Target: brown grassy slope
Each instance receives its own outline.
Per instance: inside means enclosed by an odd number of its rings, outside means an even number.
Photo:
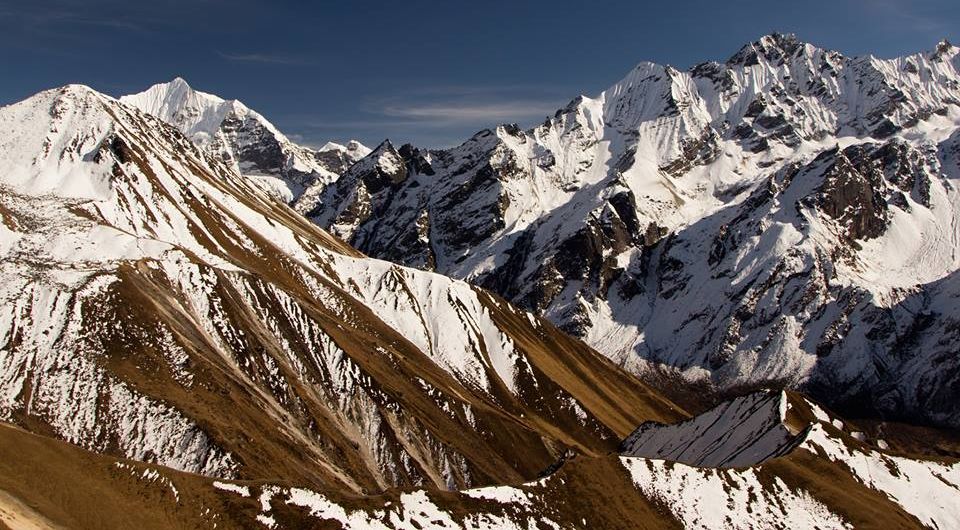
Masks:
[[[634,376],[620,369],[605,357],[599,355],[584,343],[567,335],[545,320],[537,319],[538,326],[530,326],[527,314],[514,308],[495,294],[476,288],[500,327],[509,331],[511,336],[539,372],[550,382],[558,385],[573,396],[605,426],[613,431],[618,442],[644,421],[657,421],[663,423],[672,423],[690,416],[685,410]]]
[[[248,483],[252,494],[249,498],[215,489],[208,478],[90,453],[63,442],[36,435],[0,423],[0,492],[26,508],[20,513],[55,527],[78,528],[178,528],[211,527],[215,522],[219,528],[260,528],[255,519],[260,510],[257,498],[264,484],[257,482]],[[617,456],[590,457],[581,455],[566,461],[545,483],[522,486],[536,501],[523,511],[495,502],[483,501],[453,492],[429,490],[429,499],[457,521],[479,514],[514,515],[521,520],[545,518],[567,526],[616,530],[681,528],[668,507],[639,493]],[[764,488],[773,488],[774,480],[781,480],[792,489],[803,489],[858,529],[912,529],[924,527],[883,494],[870,489],[851,477],[844,467],[807,450],[797,450],[787,456],[772,460],[754,470]],[[328,496],[346,509],[379,513],[400,503],[402,490],[391,490],[375,496],[350,496],[341,492]],[[304,509],[286,505],[282,500],[272,502],[271,515],[285,528],[338,528],[338,524],[314,518]],[[721,472],[733,476],[739,471],[731,469]],[[159,480],[146,474],[158,470]]]
[[[804,450],[799,450],[779,459],[765,463],[759,476],[769,484],[777,476],[793,489],[802,489],[859,529],[915,529],[926,528],[917,519],[892,501],[883,493],[866,487],[851,475],[843,466]]]
[[[321,487],[373,492],[394,485],[411,485],[426,477],[438,486],[441,454],[453,454],[465,460],[472,485],[515,481],[532,478],[569,447],[596,455],[614,449],[620,436],[645,419],[668,421],[683,415],[681,411],[589,349],[542,322],[534,331],[526,316],[488,301],[488,306],[533,365],[535,372],[519,397],[496,391],[493,396],[461,384],[344,290],[317,276],[339,299],[350,319],[321,303],[292,275],[233,274],[240,279],[201,265],[219,278],[211,296],[221,305],[226,328],[242,331],[242,340],[226,341],[225,349],[200,323],[213,315],[197,313],[167,279],[144,263],[121,266],[118,283],[83,309],[89,322],[83,350],[106,353],[96,359],[107,371],[137,390],[185,413],[242,463],[241,477],[291,481]],[[330,389],[330,374],[311,360],[314,345],[286,319],[284,308],[272,290],[279,289],[294,300],[303,316],[332,338],[363,374],[364,388],[372,401],[357,405],[371,408],[389,426],[385,442],[399,461],[401,450],[419,454],[414,471],[383,478],[361,446],[367,442],[335,404],[341,398]],[[179,385],[157,345],[156,328],[168,329],[190,357],[191,387]],[[286,344],[308,371],[300,375],[279,342],[247,300],[254,297],[262,312],[272,316]],[[459,411],[453,418],[441,410],[443,405],[469,406],[477,420],[475,429]],[[584,422],[560,403],[574,395],[591,416]],[[18,422],[37,432],[48,432],[41,418],[22,414]],[[272,375],[266,360],[279,367],[279,380]],[[433,391],[427,393],[417,380],[427,381]],[[457,486],[467,485],[466,477],[459,477]],[[297,264],[278,260],[293,269]]]
[[[222,514],[220,527],[233,528],[254,527],[245,523],[246,517],[233,519],[228,515],[236,510],[223,504],[202,478],[164,469],[165,476],[175,475],[174,482],[180,496],[180,506],[168,486],[157,484],[147,485],[131,476],[129,471],[115,466],[117,460],[85,451],[68,444],[26,432],[10,425],[0,423],[0,490],[24,505],[34,514],[42,516],[45,521],[62,528],[137,528],[145,530],[157,529],[209,527],[213,521],[200,515],[204,507],[212,507]]]
[[[211,527],[216,522],[218,528],[263,528],[254,518],[259,512],[258,485],[251,484],[252,496],[248,498],[214,489],[209,479],[168,469],[123,461],[85,451],[65,443],[32,434],[5,424],[0,424],[0,490],[29,508],[34,515],[55,526],[74,529],[121,528],[157,529]],[[563,478],[539,493],[550,499],[541,511],[527,515],[547,517],[555,521],[580,526],[585,519],[591,529],[674,529],[680,526],[661,505],[646,499],[631,486],[629,477],[615,457],[574,459],[563,467],[556,477]],[[429,498],[458,521],[476,512],[507,513],[497,503],[477,500],[454,493],[433,491]],[[334,528],[338,525],[311,518],[305,510],[273,502],[272,516],[285,528]],[[398,503],[400,492],[392,491],[380,496],[349,498],[338,496],[348,509],[383,510],[385,503]],[[142,478],[143,471],[157,469],[163,479],[153,481]],[[165,479],[177,489],[177,499]]]

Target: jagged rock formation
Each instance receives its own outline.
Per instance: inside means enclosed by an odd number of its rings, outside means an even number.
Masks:
[[[158,119],[83,86],[67,86],[0,109],[0,389],[0,420],[98,452],[219,478],[279,480],[331,491],[364,493],[405,485],[444,489],[530,480],[567,450],[604,455],[640,420],[671,421],[686,413],[578,341],[483,290],[444,277],[366,258],[261,191],[256,185]]]
[[[181,77],[170,82],[157,84],[142,92],[120,98],[123,102],[136,107],[178,128],[199,146],[222,160],[285,202],[292,202],[308,188],[328,185],[352,164],[371,151],[355,140],[343,145],[330,142],[317,150],[298,145],[290,140],[265,118],[236,100],[227,100],[192,89]]]
[[[933,51],[892,59],[844,56],[783,35],[768,35],[744,47],[724,63],[703,63],[686,71],[644,62],[597,98],[580,97],[532,130],[508,125],[480,132],[456,148],[429,152],[384,144],[299,209],[367,254],[471,281],[547,318],[634,372],[650,374],[667,370],[723,388],[772,383],[806,389],[837,406],[865,413],[909,417],[944,425],[960,426],[956,403],[960,362],[947,352],[960,348],[948,300],[960,262],[960,199],[955,182],[960,174],[960,53],[944,41]]]

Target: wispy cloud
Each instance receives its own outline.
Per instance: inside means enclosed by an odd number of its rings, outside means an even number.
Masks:
[[[522,122],[542,118],[553,113],[567,98],[553,86],[518,85],[482,86],[443,86],[421,87],[395,93],[388,97],[366,101],[364,108],[370,114],[396,121],[402,120],[418,126],[441,126],[465,124],[489,125],[509,121]]]
[[[144,23],[126,17],[103,14],[96,16],[90,16],[68,8],[60,9],[31,9],[27,8],[18,11],[0,10],[0,17],[18,19],[24,24],[34,28],[53,27],[57,28],[83,26],[106,28],[141,33],[151,31]]]
[[[387,116],[428,120],[436,120],[450,122],[504,120],[519,120],[535,117],[542,117],[553,112],[557,106],[538,101],[520,100],[512,101],[478,102],[455,103],[448,102],[400,105],[393,105],[382,108],[382,113]]]
[[[313,118],[308,120],[299,122],[293,122],[295,126],[310,129],[322,130],[351,129],[371,129],[373,130],[391,127],[415,127],[420,128],[443,127],[448,127],[449,123],[426,122],[418,120],[374,119],[331,119]]]
[[[287,65],[297,65],[310,64],[310,61],[303,58],[290,56],[264,53],[226,53],[217,51],[217,54],[222,58],[234,62],[245,62],[266,64]]]
[[[457,144],[479,130],[504,123],[532,124],[550,115],[569,101],[572,90],[565,87],[529,85],[466,86],[444,85],[425,86],[391,87],[391,94],[358,101],[354,113],[345,112],[337,116],[309,116],[302,113],[279,118],[290,128],[302,134],[306,141],[321,144],[331,138],[347,138],[357,136],[369,143],[387,137],[400,142],[410,141],[419,146],[434,147],[449,147]]]
[[[576,90],[572,87],[566,87],[556,84],[508,83],[506,84],[478,84],[474,85],[462,84],[439,84],[427,86],[418,86],[402,87],[391,91],[391,95],[395,97],[409,97],[422,95],[457,97],[474,96],[488,97],[499,95],[534,94],[548,96],[569,95],[570,92]]]

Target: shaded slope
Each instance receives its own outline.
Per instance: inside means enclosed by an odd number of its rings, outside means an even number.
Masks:
[[[789,404],[783,392],[766,392],[748,395],[722,404],[690,420],[670,425],[647,423],[641,426],[627,437],[621,445],[621,453],[625,456],[651,458],[675,461],[702,467],[742,467],[755,465],[789,452],[804,437],[787,423]]]

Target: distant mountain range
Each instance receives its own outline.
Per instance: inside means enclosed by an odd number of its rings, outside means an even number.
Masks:
[[[960,90],[958,50],[945,43],[932,52],[895,60],[848,59],[780,34],[749,44],[725,64],[702,64],[686,72],[645,63],[596,99],[580,97],[537,128],[498,127],[447,151],[383,144],[371,151],[355,142],[315,150],[298,145],[245,105],[193,90],[181,78],[117,100],[79,84],[48,90],[0,111],[0,528],[752,528],[950,528],[960,526],[960,443],[954,431],[888,421],[907,417],[926,425],[957,426],[957,269]],[[734,396],[708,407],[703,382]],[[852,420],[815,403],[819,399],[859,416]]]
[[[960,265],[960,77],[958,49],[943,41],[932,51],[894,59],[851,58],[775,33],[745,46],[724,63],[702,63],[686,71],[644,62],[598,97],[578,97],[545,122],[527,131],[511,124],[480,132],[456,148],[434,152],[385,142],[319,194],[299,201],[298,210],[368,255],[470,281],[548,319],[637,374],[680,374],[684,379],[707,382],[719,390],[771,384],[799,388],[845,410],[960,427],[960,316],[956,273]]]

